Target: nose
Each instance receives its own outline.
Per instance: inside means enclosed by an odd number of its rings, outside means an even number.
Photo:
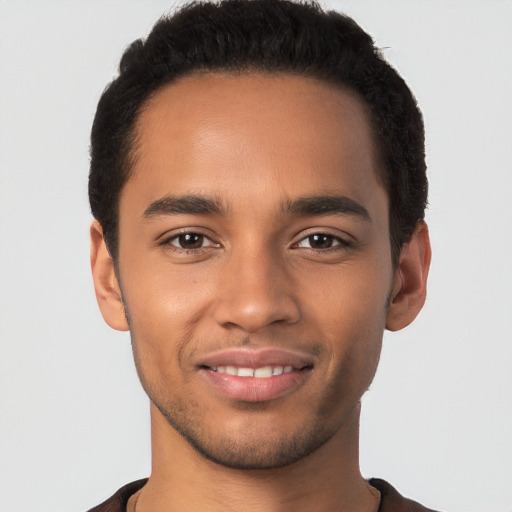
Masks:
[[[214,314],[215,322],[225,328],[237,328],[249,333],[255,333],[271,326],[293,324],[299,321],[301,315],[298,301],[294,294],[294,281],[290,271],[286,267],[286,263],[280,257],[259,253],[258,254],[233,256],[226,262],[225,267],[219,280]]]

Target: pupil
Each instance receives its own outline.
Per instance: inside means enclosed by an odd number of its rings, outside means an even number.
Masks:
[[[311,247],[316,248],[322,249],[329,248],[332,246],[332,237],[328,235],[320,234],[316,234],[309,237],[309,242]]]
[[[187,234],[179,235],[179,243],[182,248],[188,248],[186,249],[195,248],[201,248],[203,241],[203,235],[192,233]]]

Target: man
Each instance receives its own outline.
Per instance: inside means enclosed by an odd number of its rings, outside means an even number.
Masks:
[[[317,5],[271,0],[232,1],[193,4],[156,24],[146,41],[134,41],[121,60],[119,77],[106,89],[99,103],[92,134],[89,192],[93,214],[91,260],[97,300],[105,320],[113,329],[130,330],[138,375],[151,401],[153,470],[149,480],[129,484],[93,511],[297,510],[302,511],[426,511],[424,507],[401,496],[384,480],[365,480],[359,471],[358,450],[360,400],[376,372],[384,329],[400,330],[414,320],[424,303],[430,256],[428,231],[423,219],[427,196],[422,118],[412,94],[397,73],[383,60],[370,38],[350,19],[335,13],[325,13]]]

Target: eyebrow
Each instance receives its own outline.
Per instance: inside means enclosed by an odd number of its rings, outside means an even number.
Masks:
[[[364,220],[370,220],[369,212],[362,205],[350,198],[339,195],[314,195],[288,200],[282,206],[282,212],[286,215],[311,215],[318,216],[339,214],[356,216]],[[158,216],[182,214],[222,216],[227,213],[227,209],[220,200],[200,195],[191,195],[179,196],[167,195],[151,203],[143,213],[143,217],[148,219]]]
[[[147,207],[143,214],[144,219],[162,215],[185,214],[208,215],[223,215],[227,212],[219,200],[203,196],[196,195],[176,196],[168,195],[153,202]]]
[[[367,221],[371,220],[367,210],[360,204],[354,200],[345,196],[337,195],[313,195],[288,201],[284,206],[284,214],[315,215],[334,215],[338,214],[345,215],[353,215]]]

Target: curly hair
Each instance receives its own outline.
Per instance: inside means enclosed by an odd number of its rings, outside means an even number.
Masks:
[[[276,73],[291,73],[320,79],[354,91],[369,108],[371,128],[379,160],[378,175],[389,196],[389,217],[392,263],[397,264],[402,245],[408,241],[418,221],[423,219],[427,201],[428,184],[426,174],[423,119],[415,99],[404,81],[383,57],[372,38],[349,17],[333,11],[325,11],[315,2],[296,2],[288,0],[224,0],[219,2],[199,1],[188,4],[171,16],[164,16],[156,23],[147,38],[134,41],[125,51],[120,63],[119,74],[105,89],[99,101],[91,135],[91,156],[89,180],[89,196],[92,213],[102,226],[107,247],[115,261],[118,255],[118,210],[121,191],[132,171],[135,126],[141,110],[151,95],[177,78],[200,70],[239,72],[246,70]]]

